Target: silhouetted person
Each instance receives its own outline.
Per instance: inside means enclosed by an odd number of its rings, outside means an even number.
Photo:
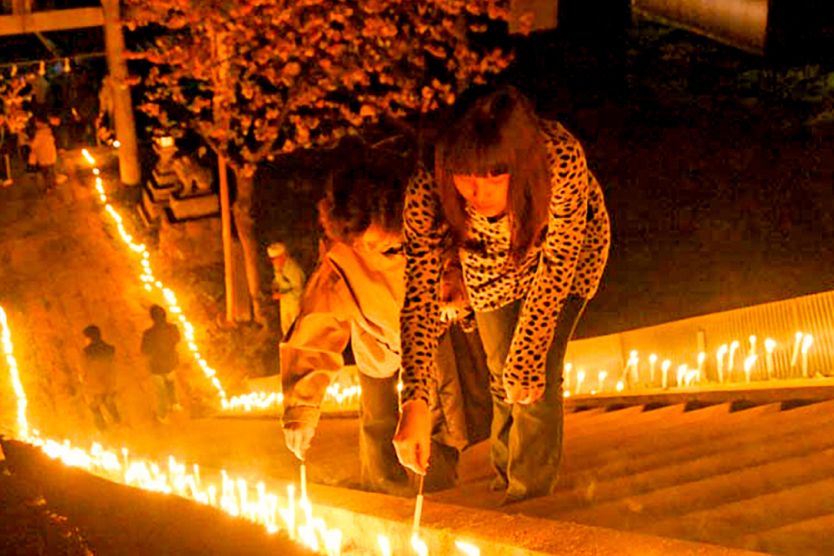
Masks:
[[[170,410],[180,411],[181,407],[177,400],[174,371],[178,365],[177,345],[180,340],[180,334],[176,325],[168,322],[165,310],[160,305],[153,305],[150,309],[150,316],[153,322],[152,326],[143,332],[141,351],[145,358],[154,383],[157,396],[157,408],[156,417],[161,422],[165,422]]]
[[[116,388],[115,347],[103,341],[99,327],[95,325],[89,325],[84,329],[83,334],[89,341],[88,345],[83,348],[84,358],[82,380],[85,391],[89,399],[89,406],[93,414],[96,426],[101,430],[106,430],[107,422],[102,412],[102,406],[106,409],[114,423],[121,423],[121,417],[115,402]]]
[[[54,135],[48,122],[45,118],[37,117],[35,124],[35,132],[33,137],[29,144],[31,148],[29,155],[29,164],[35,166],[42,177],[44,184],[44,190],[49,191],[54,190],[56,183],[56,176],[55,167],[57,160],[57,152]]]

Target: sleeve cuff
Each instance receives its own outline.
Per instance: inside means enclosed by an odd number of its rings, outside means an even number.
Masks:
[[[309,427],[316,428],[320,418],[320,412],[319,408],[310,406],[293,406],[285,408],[282,418],[283,427],[289,424],[300,424]]]

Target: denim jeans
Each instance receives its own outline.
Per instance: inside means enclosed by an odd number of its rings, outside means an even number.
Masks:
[[[89,405],[94,417],[96,426],[100,430],[105,430],[107,427],[107,422],[102,411],[102,406],[109,414],[113,423],[121,423],[121,417],[115,401],[115,394],[111,392],[112,393],[98,394],[93,397]]]
[[[393,439],[399,419],[399,394],[397,390],[398,375],[386,378],[374,378],[359,372],[361,390],[359,439],[361,484],[364,490],[411,496],[415,493],[413,479],[399,463],[393,444]],[[430,409],[432,416],[432,440],[430,461],[424,484],[424,491],[430,492],[453,487],[457,483],[459,451],[448,430],[447,418],[439,404],[439,399],[449,387],[445,382],[437,385],[442,392],[434,392]],[[441,376],[453,372],[457,372],[452,343],[448,333],[440,339],[437,361]]]
[[[164,374],[158,374],[154,373],[151,375],[155,388],[157,400],[157,407],[156,416],[160,419],[165,419],[172,407],[177,401],[174,372]]]
[[[584,298],[569,296],[561,313],[546,360],[546,386],[544,396],[534,403],[527,405],[507,403],[503,383],[503,370],[516,326],[522,301],[517,301],[493,311],[476,313],[476,320],[486,354],[490,375],[493,409],[491,433],[491,454],[492,464],[498,476],[494,485],[506,491],[506,501],[512,501],[550,494],[555,485],[562,452],[563,424],[562,373],[566,347],[587,302]]]

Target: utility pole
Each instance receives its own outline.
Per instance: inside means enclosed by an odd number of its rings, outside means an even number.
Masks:
[[[105,43],[106,55],[112,86],[111,92],[113,99],[116,136],[120,144],[118,149],[120,176],[121,182],[127,185],[140,185],[141,175],[138,158],[138,150],[134,116],[128,78],[127,64],[124,55],[124,40],[119,11],[119,0],[101,0],[104,18]]]

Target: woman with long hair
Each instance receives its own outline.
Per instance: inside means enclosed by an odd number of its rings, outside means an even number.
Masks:
[[[432,354],[437,350],[430,324],[437,321],[440,253],[449,239],[458,250],[463,269],[464,281],[488,359],[493,407],[491,434],[491,460],[497,476],[492,487],[504,491],[507,502],[551,493],[556,480],[562,445],[562,366],[567,343],[588,300],[596,293],[606,262],[610,241],[610,227],[601,187],[588,169],[583,150],[577,140],[560,124],[540,119],[522,94],[508,86],[473,101],[436,145],[434,176],[423,170],[414,175],[408,187],[404,217],[406,245],[406,295],[401,317],[403,380],[403,407],[395,443],[401,463],[416,472],[424,474],[429,463],[427,388],[435,371]]]

